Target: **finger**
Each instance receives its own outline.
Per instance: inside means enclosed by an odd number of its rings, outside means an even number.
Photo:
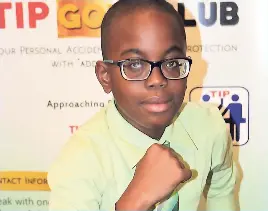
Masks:
[[[182,156],[176,152],[173,148],[169,148],[171,153],[180,160],[183,160]]]
[[[170,152],[171,152],[173,156],[177,158],[179,166],[180,166],[180,168],[184,169],[185,167],[183,159],[174,149],[170,148]]]
[[[181,182],[186,182],[191,179],[192,175],[192,171],[189,169],[184,169],[183,174],[183,181]]]
[[[179,162],[180,167],[183,169],[185,169],[185,165],[181,162]]]
[[[169,148],[169,150],[172,154],[174,156],[178,158],[180,158],[179,154],[172,148]]]

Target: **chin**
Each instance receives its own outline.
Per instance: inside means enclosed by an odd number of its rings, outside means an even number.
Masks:
[[[153,128],[164,128],[170,125],[173,119],[173,116],[172,118],[170,117],[171,118],[167,117],[163,118],[159,117],[155,117],[151,119],[151,117],[148,122],[152,129]]]

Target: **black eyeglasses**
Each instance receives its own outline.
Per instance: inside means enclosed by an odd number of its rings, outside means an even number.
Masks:
[[[132,81],[140,81],[148,79],[154,67],[159,67],[163,75],[166,79],[176,80],[185,78],[189,75],[190,69],[192,63],[192,59],[189,57],[186,58],[177,58],[167,59],[159,61],[154,62],[152,61],[141,59],[135,59],[137,58],[117,61],[109,60],[104,60],[103,62],[111,64],[114,64],[120,67],[121,74],[124,79]]]

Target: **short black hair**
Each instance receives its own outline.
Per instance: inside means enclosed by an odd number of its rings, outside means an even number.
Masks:
[[[183,20],[181,15],[175,9],[170,3],[165,0],[120,0],[113,4],[104,16],[101,26],[101,43],[102,55],[104,59],[107,59],[106,55],[106,50],[105,48],[107,40],[106,36],[109,36],[109,27],[115,18],[141,8],[144,9],[152,9],[150,8],[156,9],[160,11],[168,13],[174,17],[178,22],[183,29],[182,30],[184,34],[183,35],[186,42],[186,38]]]

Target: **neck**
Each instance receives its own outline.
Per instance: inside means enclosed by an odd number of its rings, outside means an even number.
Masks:
[[[141,128],[135,127],[134,125],[132,125],[136,128],[148,136],[156,140],[160,140],[165,130],[165,128],[156,128],[152,129],[148,128],[143,128],[139,129]]]
[[[116,106],[117,109],[121,115],[127,122],[140,131],[153,139],[158,140],[160,140],[165,130],[165,127],[159,127],[151,128],[145,127],[137,122],[134,121],[123,112],[120,108]]]

